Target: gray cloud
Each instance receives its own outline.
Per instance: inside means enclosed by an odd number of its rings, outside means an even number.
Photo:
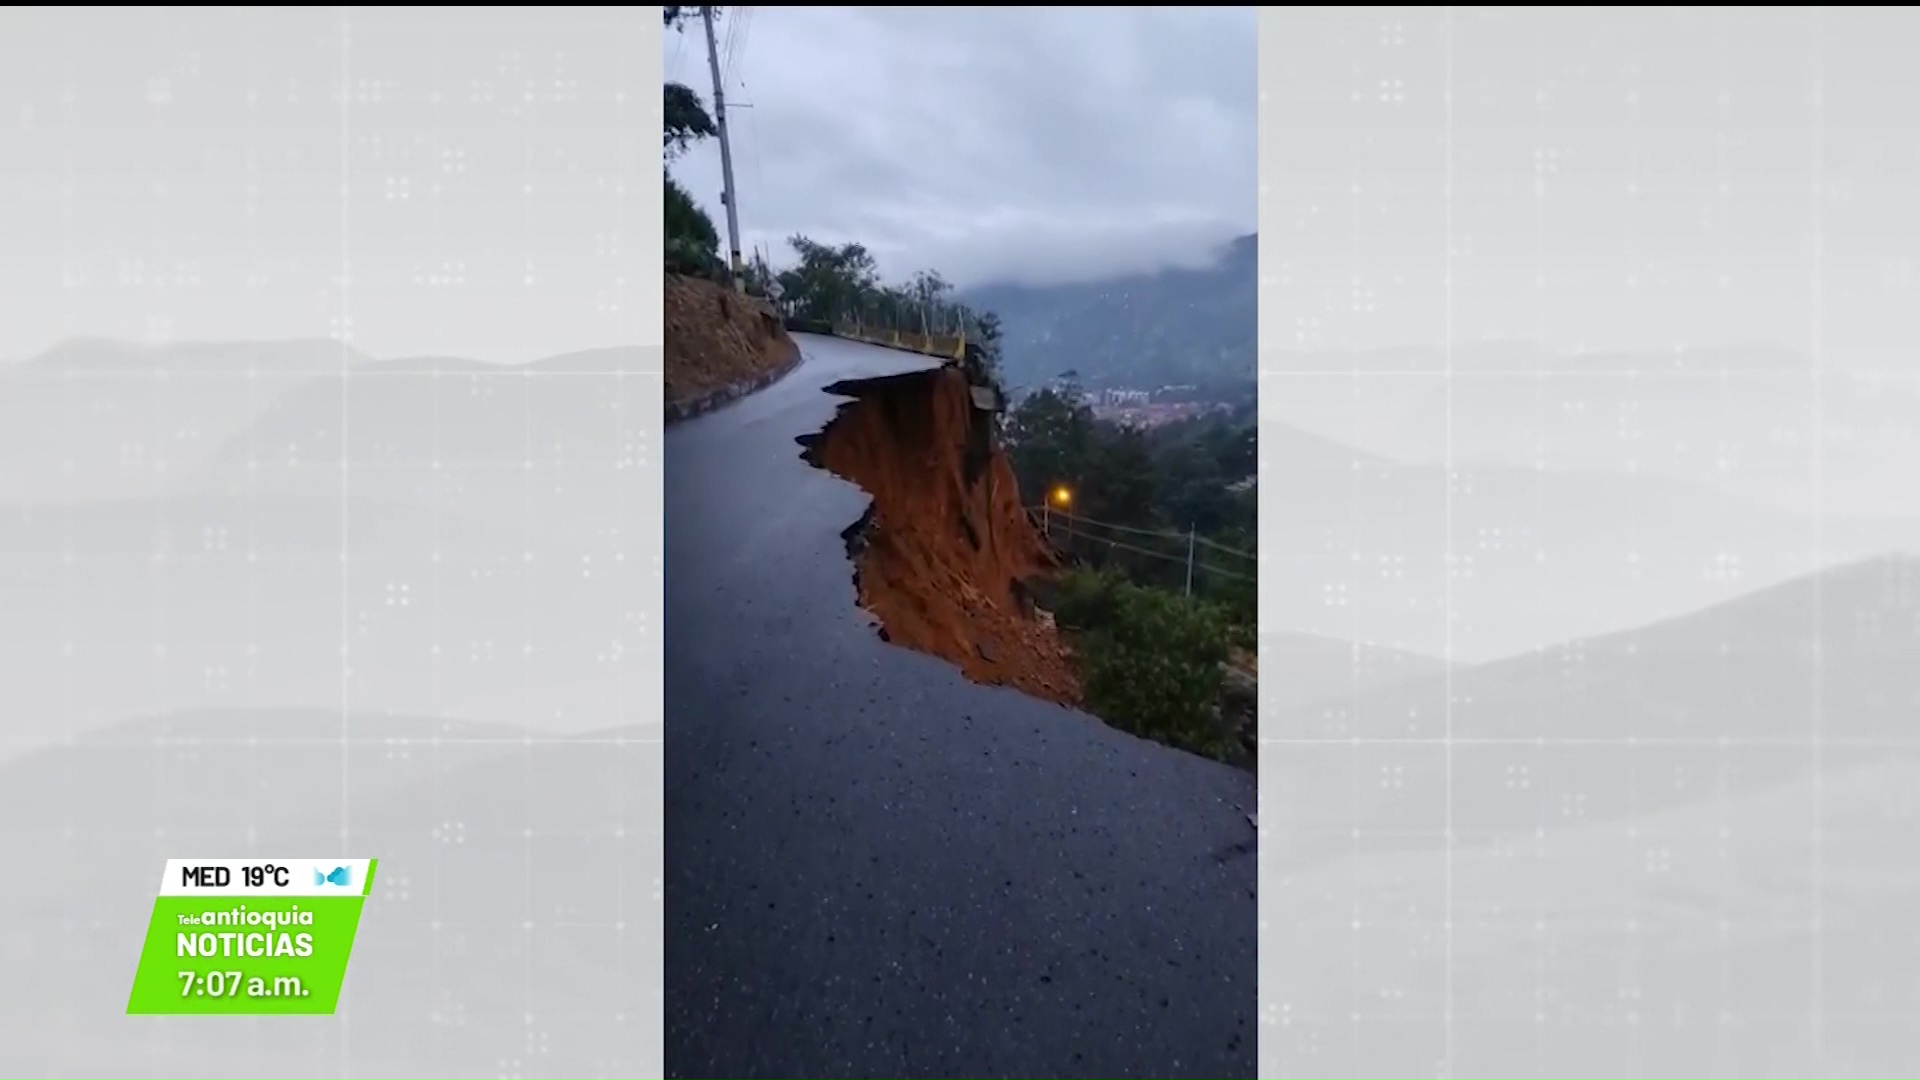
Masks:
[[[1255,216],[1257,89],[1254,9],[746,8],[718,29],[728,95],[739,110],[731,110],[744,243],[785,256],[784,240],[793,233],[866,243],[891,276],[930,266],[963,283],[1003,277],[1061,281],[1197,259],[1230,235],[1252,231]],[[697,23],[666,41],[665,76],[712,96],[704,43]],[[675,173],[719,219],[720,164],[711,141],[674,165]]]

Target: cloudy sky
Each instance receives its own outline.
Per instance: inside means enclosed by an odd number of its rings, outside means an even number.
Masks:
[[[722,16],[717,35],[732,119],[744,246],[772,248],[779,263],[790,234],[867,244],[890,277],[930,267],[963,284],[1005,277],[1068,281],[1203,257],[1219,241],[1255,230],[1257,63],[1255,8],[738,8]],[[697,21],[665,41],[664,74],[712,98],[704,38]],[[719,150],[709,141],[673,167],[723,230]]]

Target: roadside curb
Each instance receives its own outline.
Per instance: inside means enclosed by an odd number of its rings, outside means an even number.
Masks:
[[[795,342],[792,355],[786,362],[756,377],[738,382],[676,404],[670,403],[665,406],[665,421],[670,425],[697,417],[770,386],[797,368],[802,360],[801,350]]]

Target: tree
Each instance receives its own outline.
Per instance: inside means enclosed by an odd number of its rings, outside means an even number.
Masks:
[[[1002,349],[1002,329],[998,315],[991,311],[975,311],[962,305],[959,309],[959,320],[985,383],[993,388],[1002,402],[1007,398],[1005,383],[1001,371]]]
[[[696,141],[717,135],[717,126],[697,92],[682,84],[669,82],[663,86],[663,155],[669,163],[680,156]]]
[[[1047,499],[1056,487],[1076,488],[1087,466],[1094,439],[1094,421],[1090,410],[1079,401],[1077,391],[1048,388],[1027,396],[1008,416],[1005,429],[1005,442],[1019,488],[1031,500]]]
[[[998,314],[990,311],[968,312],[971,317],[970,338],[978,342],[983,360],[997,373],[1002,354],[1003,330]]]
[[[663,177],[664,198],[663,219],[665,238],[666,267],[670,272],[711,277],[721,268],[718,233],[711,219],[684,188],[669,174]]]
[[[1048,387],[1027,396],[1011,413],[1004,432],[1010,459],[1022,491],[1042,498],[1059,485],[1071,489],[1075,511],[1089,517],[1126,526],[1145,527],[1155,525],[1155,464],[1152,448],[1144,432],[1095,421],[1091,409],[1082,402],[1076,385],[1059,388]]]
[[[950,307],[946,299],[953,287],[937,271],[921,270],[914,274],[903,291],[907,309],[899,313],[903,318],[903,328],[909,328],[917,332],[934,333],[943,332]]]
[[[698,16],[701,9],[697,6],[676,6],[663,6],[663,20],[666,30],[682,30],[687,22]],[[716,21],[720,18],[723,8],[716,7],[711,10]]]
[[[1254,649],[1258,615],[1257,561],[1209,549],[1201,559],[1202,567],[1196,574],[1196,591],[1219,606],[1229,625],[1231,640],[1241,648]],[[1233,528],[1219,534],[1215,541],[1228,549],[1257,554],[1257,536],[1251,528]],[[1215,566],[1224,573],[1209,572]]]
[[[1208,534],[1217,532],[1228,524],[1230,493],[1227,485],[1233,481],[1223,474],[1220,462],[1209,450],[1208,446],[1192,441],[1179,441],[1160,449],[1155,464],[1162,495],[1162,505],[1175,528],[1191,527]]]
[[[758,296],[768,296],[777,278],[760,251],[755,250],[747,260],[744,270],[744,279],[749,292]]]
[[[1081,480],[1081,493],[1078,500],[1087,516],[1118,525],[1142,528],[1156,526],[1156,492],[1153,455],[1145,433],[1135,428],[1101,424],[1096,430]]]
[[[781,272],[778,278],[784,295],[801,319],[828,322],[856,315],[878,289],[877,265],[873,256],[863,245],[852,243],[836,246],[821,243],[797,234],[787,241],[799,259],[797,265]]]
[[[952,285],[943,278],[936,270],[922,270],[913,273],[910,284],[910,290],[920,301],[931,305],[938,302],[952,290]]]
[[[1221,475],[1230,482],[1237,481],[1253,474],[1257,469],[1257,430],[1254,423],[1237,424],[1220,422],[1212,425],[1204,432],[1202,440],[1208,454],[1216,464]]]
[[[719,265],[719,237],[710,216],[668,172],[663,178],[663,215],[666,267],[673,272],[711,277]],[[696,91],[680,83],[663,84],[663,158],[670,164],[697,141],[717,134],[717,126]],[[667,29],[677,29],[696,8],[666,7],[663,12]]]

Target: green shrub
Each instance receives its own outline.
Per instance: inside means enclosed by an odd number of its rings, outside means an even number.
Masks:
[[[665,266],[670,272],[709,278],[724,274],[725,265],[719,254],[719,237],[711,218],[679,183],[669,175],[664,177],[663,211]]]
[[[1229,627],[1230,641],[1236,647],[1254,651],[1258,616],[1257,586],[1251,568],[1235,568],[1232,575],[1210,573],[1198,574],[1197,593],[1216,606]]]
[[[1056,621],[1063,628],[1074,631],[1094,630],[1111,623],[1115,616],[1119,602],[1118,591],[1127,582],[1117,574],[1082,569],[1071,572],[1060,581],[1055,594],[1050,600]]]
[[[1257,652],[1257,624],[1251,622],[1235,620],[1229,616],[1222,616],[1226,622],[1228,642],[1233,647],[1249,652]]]
[[[1215,607],[1172,592],[1113,581],[1107,589],[1091,590],[1090,606],[1111,604],[1110,617],[1090,626],[1080,645],[1087,704],[1098,715],[1124,730],[1200,753],[1219,756],[1222,734],[1215,717],[1224,677],[1221,667],[1228,657],[1228,627]]]

